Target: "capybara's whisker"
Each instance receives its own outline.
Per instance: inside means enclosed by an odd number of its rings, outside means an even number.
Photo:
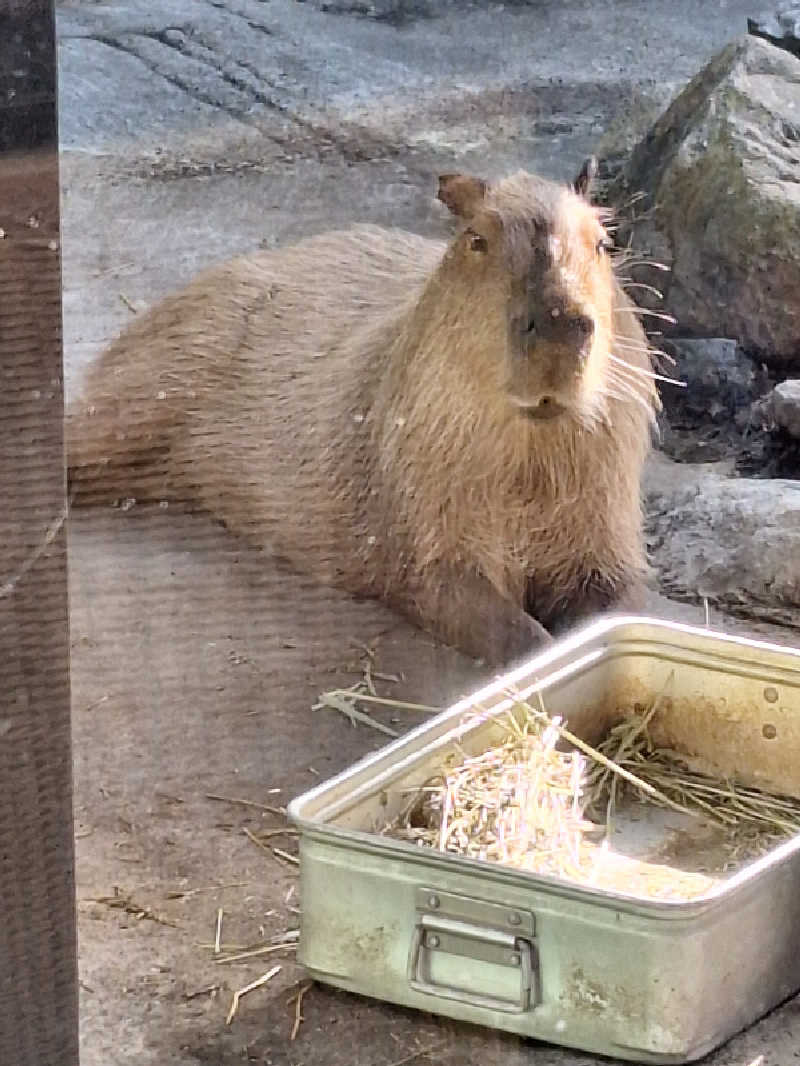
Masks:
[[[614,363],[635,375],[647,377],[653,380],[660,381],[681,387],[685,387],[685,383],[677,379],[666,376],[650,370],[632,365],[630,362],[617,356],[609,352],[609,357]]]
[[[651,406],[648,398],[635,391],[622,387],[619,382],[611,382],[603,388],[606,395],[613,399],[626,403],[634,402],[650,415],[651,413]]]
[[[623,286],[626,290],[631,289],[638,289],[649,293],[653,295],[657,298],[663,300],[663,293],[654,286],[645,283],[632,281],[627,279],[621,279]]]
[[[620,252],[618,262],[620,266],[646,267],[651,267],[665,273],[670,273],[672,268],[669,265],[653,259],[634,254],[629,255],[624,252]]]
[[[671,324],[676,324],[676,319],[670,314],[636,306],[634,307],[625,309],[621,308],[615,308],[615,310],[626,310],[633,314],[651,317],[667,322]]]
[[[609,352],[609,360],[611,364],[608,369],[609,376],[614,376],[623,377],[639,384],[643,384],[646,390],[649,391],[653,381],[658,379],[654,372],[637,367],[624,359],[614,356],[612,352]]]
[[[609,375],[608,379],[608,383],[614,386],[618,393],[625,396],[630,399],[648,399],[647,393],[643,391],[642,387],[640,382],[627,379],[614,375]]]
[[[608,383],[614,386],[619,393],[629,398],[636,399],[648,399],[648,392],[643,390],[642,381],[623,377],[618,374],[608,374]]]
[[[675,358],[662,349],[649,345],[644,347],[624,341],[619,336],[614,335],[613,340],[614,348],[621,351],[639,354],[647,354],[650,358],[651,363],[658,369],[662,368],[663,364],[668,364],[672,366],[678,365]],[[647,335],[650,336],[662,336],[655,331]]]
[[[660,349],[656,348],[645,341],[642,343],[638,343],[625,335],[626,334],[613,333],[612,338],[617,344],[621,348],[648,355],[660,354]]]
[[[637,356],[657,358],[664,354],[660,350],[649,345],[645,346],[628,343],[621,339],[616,335],[612,335],[612,341],[615,350],[631,353],[631,357]]]

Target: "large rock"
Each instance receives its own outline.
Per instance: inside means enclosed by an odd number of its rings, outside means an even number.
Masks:
[[[748,351],[776,366],[800,365],[800,60],[754,36],[747,36],[724,49],[691,81],[637,147],[611,195],[625,220],[627,202],[641,191],[645,202],[635,204],[622,231],[639,248],[671,268],[671,273],[658,275],[657,283],[665,297],[664,308],[678,319],[680,330],[700,336],[733,337]]]
[[[793,437],[800,440],[800,380],[790,379],[775,387],[768,397],[769,412],[775,425]]]
[[[756,399],[761,383],[761,376],[751,360],[744,353],[735,340],[723,338],[691,339],[680,338],[663,342],[663,349],[675,362],[668,370],[669,376],[681,382],[686,387],[664,384],[660,391],[665,410],[668,415],[694,423],[707,422],[730,422]]]
[[[800,4],[796,3],[784,7],[777,11],[763,15],[757,18],[748,19],[748,32],[789,51],[796,56],[800,56]]]
[[[718,472],[717,465],[676,464],[657,454],[649,465],[645,481],[650,555],[665,594],[700,602],[704,598],[722,607],[735,610],[743,608],[756,615],[800,625],[800,481],[741,479]]]

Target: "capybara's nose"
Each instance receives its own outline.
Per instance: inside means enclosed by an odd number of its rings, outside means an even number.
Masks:
[[[594,334],[595,326],[593,318],[585,313],[564,309],[563,302],[554,300],[552,306],[529,311],[526,320],[525,333],[529,343],[534,343],[538,340],[543,340],[572,348],[579,352],[586,349]]]
[[[549,340],[580,350],[586,347],[594,333],[594,320],[586,314],[567,311],[554,307],[543,319],[539,332]]]
[[[565,317],[565,324],[566,330],[577,347],[581,347],[587,343],[592,339],[594,333],[595,327],[593,319],[589,316],[584,314],[572,314]]]

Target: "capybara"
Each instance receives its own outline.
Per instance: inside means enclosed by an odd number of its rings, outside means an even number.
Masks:
[[[243,256],[209,270],[135,319],[89,370],[83,396],[67,410],[69,477],[79,503],[127,497],[194,500],[233,529],[321,579],[360,596],[380,598],[437,638],[493,666],[508,664],[575,622],[612,608],[635,608],[647,569],[643,540],[640,481],[658,401],[646,336],[615,272],[603,215],[590,201],[593,164],[589,160],[571,186],[521,172],[493,183],[463,175],[440,176],[437,196],[457,219],[456,233],[448,243],[373,225],[326,233],[290,246]]]

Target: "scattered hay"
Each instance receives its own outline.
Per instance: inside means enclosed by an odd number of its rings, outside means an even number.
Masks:
[[[248,944],[223,943],[223,920],[227,913],[219,906],[216,911],[212,943],[199,943],[200,948],[210,950],[214,964],[223,966],[247,963],[275,954],[291,956],[296,952],[299,938],[299,929],[286,929],[267,940],[261,926],[262,941]],[[285,825],[253,831],[243,826],[241,833],[270,858],[276,858],[295,867],[300,863],[297,857],[271,843],[276,838],[282,837],[291,840],[298,836],[298,830]],[[234,993],[225,1024],[230,1025],[236,1015],[242,997],[271,981],[282,970],[282,964],[277,964],[259,978]],[[247,799],[208,793],[205,798],[213,801],[237,806],[286,818],[286,808],[267,805]],[[221,886],[217,887],[246,887],[250,882],[238,882],[233,886]],[[181,893],[181,897],[194,894],[190,891]],[[296,886],[291,885],[287,901]]]
[[[238,1010],[240,1002],[243,997],[256,989],[265,985],[280,972],[282,968],[279,964],[271,969],[260,977],[234,993],[230,1009],[226,1018],[226,1026],[231,1024]]]
[[[395,730],[372,717],[357,705],[361,704],[369,704],[406,712],[432,714],[438,713],[440,708],[378,696],[374,681],[379,680],[393,684],[398,684],[401,680],[399,676],[379,672],[375,668],[376,653],[373,647],[357,642],[362,652],[362,678],[352,686],[324,692],[313,706],[312,710],[330,709],[335,710],[347,717],[353,726],[358,722],[395,739],[401,734]]]
[[[207,793],[204,798],[217,802],[254,808],[261,811],[266,812],[285,817],[287,812],[285,807],[279,807],[267,805],[246,799],[224,796],[212,793]]]
[[[299,866],[300,861],[299,857],[277,847],[272,847],[273,854],[284,861],[296,866]]]
[[[297,866],[300,861],[298,857],[280,848],[270,844],[265,843],[261,837],[266,835],[267,839],[278,833],[282,834],[280,835],[293,833],[291,830],[269,830],[262,834],[257,834],[245,827],[243,830],[244,835],[263,851],[267,855],[276,857],[284,862]]]
[[[130,894],[124,892],[116,885],[111,896],[94,897],[88,901],[104,905],[112,909],[121,910],[138,921],[147,920],[172,928],[179,928],[179,924],[157,914],[149,907],[137,903]]]
[[[304,1018],[302,1014],[302,1009],[303,999],[313,986],[313,981],[309,981],[300,985],[297,992],[288,1002],[290,1003],[294,1002],[295,1009],[294,1020],[290,1036],[290,1041],[294,1042],[297,1037],[300,1027]]]
[[[184,1001],[189,1002],[195,999],[206,996],[210,996],[212,999],[216,997],[222,987],[218,984],[213,984],[192,992],[184,993],[183,997]]]
[[[215,928],[214,955],[219,956],[221,952],[221,937],[223,917],[223,908],[219,908],[217,912],[217,916]]]
[[[317,703],[313,705],[312,710],[333,709],[350,719],[352,726],[359,722],[394,739],[400,735],[397,731],[373,718],[358,707],[359,703],[372,704],[406,712],[432,714],[438,713],[439,709],[421,704],[411,703],[378,696],[370,692],[365,683],[361,681],[348,688],[333,690],[323,693]]]
[[[298,930],[288,930],[267,944],[262,944],[246,949],[238,950],[234,952],[220,947],[220,952],[214,952],[218,956],[214,961],[219,964],[228,964],[240,962],[278,952],[291,952],[297,950]]]

